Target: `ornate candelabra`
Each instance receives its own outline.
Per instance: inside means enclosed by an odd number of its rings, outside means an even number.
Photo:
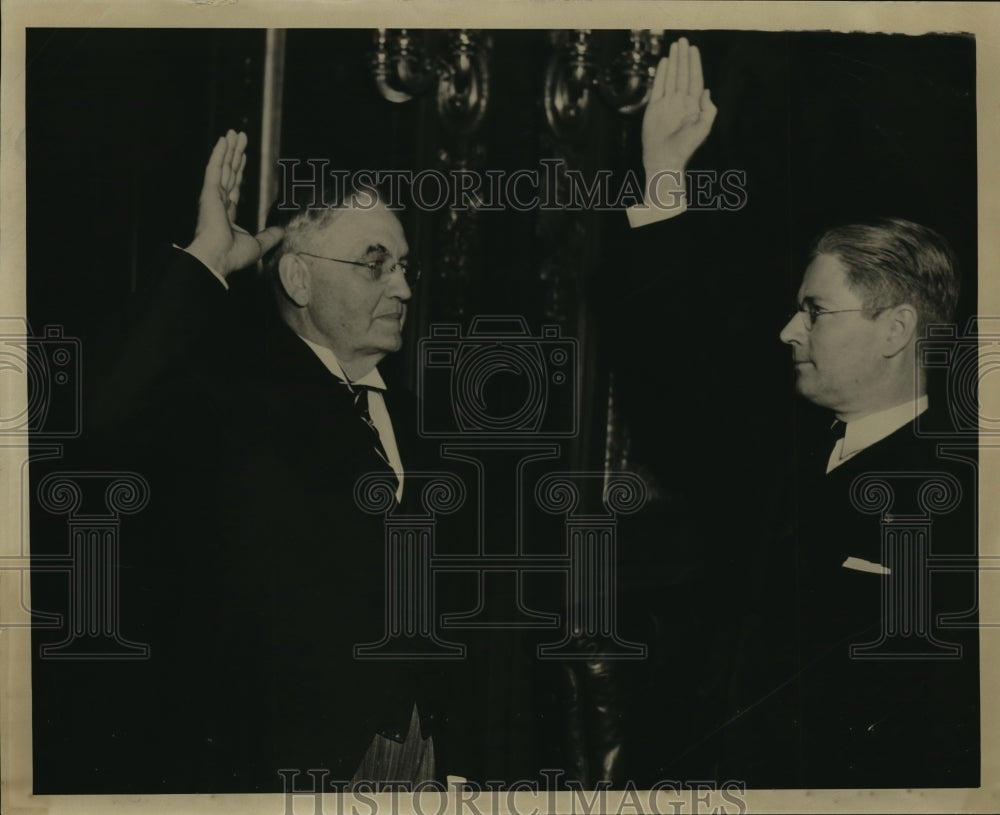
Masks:
[[[545,78],[544,103],[547,119],[554,133],[561,137],[571,136],[583,130],[588,122],[594,87],[612,108],[625,115],[632,114],[643,108],[647,102],[656,65],[661,53],[663,31],[631,30],[627,46],[608,60],[602,58],[607,49],[600,47],[591,29],[579,29],[571,31],[555,31],[550,35],[555,50],[549,61]]]
[[[382,96],[390,102],[401,103],[429,92],[437,85],[437,110],[442,123],[453,133],[465,135],[474,131],[481,121],[487,109],[490,83],[488,60],[490,40],[479,32],[465,29],[444,32],[378,29],[374,37],[375,49],[372,58],[372,66],[377,86]]]

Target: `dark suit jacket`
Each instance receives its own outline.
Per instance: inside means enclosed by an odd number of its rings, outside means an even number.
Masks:
[[[823,475],[830,444],[816,447],[805,444],[791,500],[787,533],[762,555],[738,648],[737,673],[730,687],[732,721],[722,736],[723,771],[754,786],[851,787],[977,786],[979,774],[979,726],[978,642],[974,556],[976,551],[976,462],[951,459],[938,453],[939,439],[919,438],[912,422]],[[896,562],[893,568],[906,574],[906,590],[917,592],[925,608],[901,619],[928,622],[928,636],[961,649],[954,657],[929,658],[932,645],[916,637],[903,649],[899,640],[885,642],[880,658],[851,656],[851,646],[875,643],[892,630],[892,612],[883,608],[890,577],[843,567],[848,556],[886,565],[883,536],[904,535],[906,552],[915,552],[920,534],[928,534],[931,559],[952,556],[957,564],[968,558],[960,571],[926,570],[917,564]],[[945,512],[936,511],[923,486],[936,482],[953,486],[957,503]],[[967,613],[962,628],[947,627],[941,615]],[[886,485],[892,494],[891,504],[873,513]],[[895,654],[916,651],[924,656],[904,658]]]
[[[938,454],[938,438],[916,437],[910,424],[824,475],[831,442],[819,441],[830,418],[793,396],[785,351],[777,340],[782,310],[741,294],[775,282],[731,260],[748,252],[734,213],[690,213],[628,234],[634,258],[614,280],[608,296],[610,333],[620,345],[614,363],[619,411],[632,432],[632,459],[656,464],[663,495],[647,546],[667,562],[643,565],[645,573],[662,576],[663,590],[650,596],[646,613],[655,618],[644,703],[634,712],[637,750],[658,756],[651,778],[741,780],[754,787],[954,786],[977,784],[979,764],[977,630],[932,628],[938,639],[962,645],[961,660],[851,660],[848,646],[877,640],[881,625],[881,576],[843,568],[847,556],[881,563],[882,517],[859,511],[850,500],[853,479],[870,471],[894,472],[895,515],[914,513],[920,481],[907,474],[946,472],[960,485],[960,503],[947,514],[931,514],[932,555],[976,553],[976,466]],[[967,572],[931,576],[932,615],[962,612],[975,604],[974,574]],[[656,340],[657,376],[676,387],[657,399],[645,384],[653,374],[648,359],[633,349],[652,347],[650,333]],[[623,576],[627,577],[641,542],[623,536]],[[774,379],[772,357],[779,353],[785,373],[781,382]],[[943,409],[921,421],[944,424]],[[655,430],[647,439],[640,436],[644,425]],[[643,411],[655,412],[655,421],[643,420]]]
[[[384,516],[363,512],[355,498],[355,482],[367,472],[384,470],[347,390],[298,337],[252,298],[241,304],[194,258],[175,249],[165,271],[145,297],[121,358],[104,383],[91,388],[101,399],[87,433],[118,449],[117,460],[129,463],[151,481],[153,501],[143,518],[142,532],[129,535],[122,563],[133,614],[146,621],[142,632],[154,649],[148,666],[120,669],[113,681],[128,697],[144,696],[151,705],[138,725],[122,714],[110,716],[117,729],[106,763],[120,762],[112,784],[146,791],[282,791],[281,769],[329,769],[329,780],[349,780],[374,733],[405,736],[411,706],[418,701],[425,735],[429,734],[432,709],[426,666],[418,661],[358,661],[352,647],[382,639],[385,623]],[[413,400],[404,392],[390,388],[386,398],[402,460],[408,469],[419,468]],[[134,754],[143,754],[142,765],[126,772]],[[404,505],[419,485],[408,481]]]

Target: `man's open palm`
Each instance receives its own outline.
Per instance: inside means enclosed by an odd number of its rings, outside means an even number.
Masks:
[[[246,162],[247,135],[231,130],[216,143],[205,169],[204,181],[199,200],[199,210],[194,239],[187,250],[223,276],[256,262],[264,253],[277,244],[283,234],[281,228],[271,227],[253,236],[235,223],[236,214]]]
[[[697,47],[689,45],[686,39],[682,38],[672,44],[667,58],[661,59],[656,71],[642,126],[643,162],[648,173],[663,170],[684,170],[693,153],[705,140],[712,127],[717,111],[704,84],[700,54]]]

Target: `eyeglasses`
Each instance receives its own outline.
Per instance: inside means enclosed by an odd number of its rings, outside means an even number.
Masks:
[[[355,261],[317,255],[312,253],[304,252],[295,253],[314,258],[343,263],[366,268],[372,282],[378,282],[392,274],[398,269],[402,271],[407,284],[411,288],[415,287],[421,277],[421,271],[417,265],[407,260],[398,261],[387,268],[387,258],[369,261]]]
[[[807,330],[812,330],[818,317],[824,315],[868,311],[863,308],[850,309],[828,310],[818,307],[811,302],[806,302],[793,311],[788,314],[786,322],[795,316],[800,313],[804,315],[804,322]],[[876,314],[884,309],[877,309],[872,314]]]

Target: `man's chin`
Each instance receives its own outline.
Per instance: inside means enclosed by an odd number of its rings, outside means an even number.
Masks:
[[[801,370],[797,370],[794,385],[794,389],[796,393],[806,399],[811,400],[811,396],[812,390],[809,386],[808,377],[804,377],[801,372]]]
[[[809,387],[809,383],[804,383],[800,377],[795,384],[795,391],[798,396],[815,406],[826,409],[833,409],[833,404],[830,399],[829,394],[824,395],[824,391],[819,391],[813,387]]]
[[[402,324],[396,320],[383,320],[379,327],[378,336],[380,340],[380,347],[388,351],[398,351],[402,346]]]
[[[402,349],[403,345],[402,336],[398,332],[393,336],[384,338],[382,342],[379,345],[380,350],[386,353],[395,353]]]

